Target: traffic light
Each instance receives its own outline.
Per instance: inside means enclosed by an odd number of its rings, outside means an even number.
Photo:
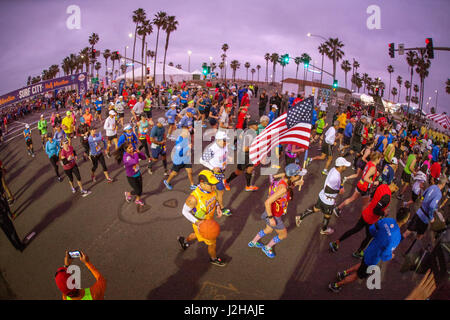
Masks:
[[[375,88],[375,92],[376,96],[379,96],[379,88],[377,88],[379,87]]]
[[[149,75],[150,73],[150,67],[147,67],[146,71],[146,75]]]
[[[207,76],[206,75],[208,74],[208,70],[207,66],[203,66],[202,71],[203,75]]]
[[[433,59],[434,57],[434,53],[433,42],[432,38],[426,38],[425,43],[426,41],[426,52],[429,59]]]
[[[96,58],[96,52],[97,50],[96,49],[92,49],[91,52],[91,58],[94,59]]]
[[[334,80],[333,82],[333,86],[331,87],[333,87],[333,91],[337,91],[336,90],[338,87],[338,80]]]
[[[307,69],[309,68],[309,60],[305,60],[304,63],[304,68]]]
[[[286,54],[282,56],[282,59],[284,64],[288,64],[289,62],[289,54]]]
[[[381,97],[384,97],[384,88],[382,88],[381,91]]]
[[[389,56],[392,58],[396,57],[395,56],[395,45],[394,43],[390,43],[389,46]]]

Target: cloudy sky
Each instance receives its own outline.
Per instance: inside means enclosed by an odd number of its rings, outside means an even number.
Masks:
[[[209,62],[210,55],[218,65],[220,59],[222,43],[229,44],[228,61],[236,59],[242,63],[236,76],[245,79],[247,70],[243,66],[248,60],[253,68],[261,64],[260,79],[265,79],[265,53],[288,53],[292,58],[307,52],[319,66],[322,58],[317,49],[322,40],[305,36],[308,32],[325,37],[339,38],[344,44],[344,58],[352,62],[355,58],[361,66],[358,72],[367,73],[373,78],[380,77],[389,87],[389,75],[386,70],[389,64],[393,65],[392,86],[399,87],[395,80],[400,75],[404,81],[410,78],[405,56],[397,56],[392,60],[388,54],[388,43],[404,43],[406,48],[425,46],[425,38],[432,37],[435,47],[450,45],[450,21],[449,16],[450,0],[318,0],[314,1],[292,0],[228,0],[224,1],[190,0],[121,0],[5,0],[0,2],[0,25],[2,34],[0,95],[25,86],[28,76],[36,76],[53,64],[61,65],[63,58],[88,46],[88,36],[94,32],[99,34],[100,40],[96,47],[101,50],[108,49],[124,52],[125,46],[129,46],[127,57],[131,52],[133,43],[128,34],[135,31],[131,13],[138,8],[143,8],[151,19],[159,10],[174,15],[179,22],[178,30],[171,35],[166,61],[181,65],[187,71],[188,59],[187,51],[192,50],[191,71],[201,68],[202,62]],[[438,89],[438,112],[449,111],[450,96],[445,93],[445,82],[450,76],[450,51],[435,51],[435,56],[425,83],[425,101],[431,100],[433,105]],[[71,30],[66,27],[67,9],[72,4],[81,8],[81,30]],[[381,28],[370,30],[366,24],[371,14],[366,12],[370,5],[377,5],[380,9]],[[296,65],[292,61],[286,68],[284,77],[295,77]],[[340,86],[345,86],[344,72],[338,66],[337,75]],[[156,31],[148,39],[148,48],[154,50],[156,35]],[[332,73],[332,62],[325,57],[324,69]],[[159,52],[163,52],[165,34],[161,35]],[[324,75],[324,83],[332,83],[331,77]],[[400,95],[403,102],[405,89],[402,84]],[[281,74],[278,66],[275,79],[280,80]],[[413,83],[419,83],[418,76],[415,72]],[[303,72],[299,71],[299,78],[303,78]],[[140,54],[140,43],[136,50]],[[100,58],[100,62],[104,65],[104,59]]]

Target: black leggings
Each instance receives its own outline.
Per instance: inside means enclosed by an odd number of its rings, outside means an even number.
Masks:
[[[93,166],[91,170],[92,173],[96,173],[95,172],[98,167],[99,161],[104,171],[104,172],[108,171],[103,154],[104,153],[100,153],[100,154],[93,156],[95,155],[91,155],[91,159]]]
[[[141,141],[141,147],[140,145],[139,150],[142,150],[143,147],[145,149],[145,153],[148,159],[149,157],[150,159],[150,156],[148,144],[146,139],[139,139],[140,143]]]
[[[53,156],[49,158],[50,162],[54,168],[56,175],[59,178],[60,177],[59,172],[58,164],[57,164],[59,160],[57,156],[55,155],[53,155]]]
[[[72,183],[73,181],[73,175],[75,175],[77,179],[77,180],[81,182],[81,176],[79,171],[78,166],[75,165],[72,169],[64,170],[67,176]]]
[[[366,232],[366,237],[362,242],[359,249],[357,250],[359,251],[363,250],[369,243],[372,238],[372,236],[369,230],[369,229],[371,225],[364,221],[363,217],[361,217],[353,228],[347,231],[339,238],[339,242],[341,242],[365,228]]]
[[[142,183],[143,185],[142,179],[142,175],[137,176],[139,177],[128,177],[127,175],[127,179],[130,185],[133,189],[133,191],[131,191],[131,194],[137,196],[141,196],[142,192]]]

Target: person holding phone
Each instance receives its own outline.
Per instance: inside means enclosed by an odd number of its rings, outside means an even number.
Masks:
[[[93,265],[89,260],[88,256],[81,251],[75,251],[79,254],[79,258],[91,272],[96,279],[96,282],[92,286],[88,288],[81,289],[73,288],[75,289],[70,289],[67,284],[68,280],[71,274],[67,272],[70,265],[74,256],[73,254],[71,258],[68,251],[66,251],[64,262],[64,266],[58,269],[55,275],[55,282],[59,290],[61,291],[63,300],[104,300],[104,296],[106,288],[106,279],[102,275]]]

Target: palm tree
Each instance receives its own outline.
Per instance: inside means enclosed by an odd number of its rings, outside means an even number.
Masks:
[[[221,77],[223,80],[223,75],[225,64],[223,61],[219,63],[219,68],[221,71]]]
[[[55,64],[50,67],[50,71],[52,75],[52,78],[55,78],[60,71],[59,66],[56,64]]]
[[[222,73],[222,79],[226,79],[223,77],[225,77],[226,65],[225,60],[227,56],[224,52],[223,54],[221,54],[222,63],[221,61],[222,69],[221,67]]]
[[[259,81],[259,75],[261,67],[261,65],[257,65],[256,68],[258,73],[257,78],[258,83]]]
[[[173,67],[174,65],[174,63],[173,62],[169,62],[168,65],[169,66]]]
[[[420,104],[420,110],[421,112],[423,108],[424,90],[424,86],[425,78],[428,77],[429,73],[428,69],[430,68],[431,64],[431,62],[425,54],[424,50],[421,49],[421,57],[417,59],[417,63],[416,74],[417,72],[420,78],[421,87],[419,100]]]
[[[354,73],[352,76],[351,81],[354,86],[359,88],[358,89],[358,93],[359,93],[359,89],[362,85],[362,83],[361,79],[359,75],[359,73]],[[358,87],[358,82],[361,85]]]
[[[397,89],[398,88],[394,87],[392,88],[392,92],[391,92],[394,98],[393,100],[395,101],[395,96],[396,96],[398,92],[397,93]]]
[[[153,20],[153,25],[155,25],[157,29],[157,33],[155,50],[154,55],[155,58],[154,63],[154,70],[153,81],[154,87],[156,84],[156,60],[158,47],[159,35],[160,30],[164,25],[167,17],[167,13],[162,11],[159,11],[155,16]]]
[[[266,61],[266,76],[265,80],[267,84],[268,82],[268,65],[270,58],[270,54],[268,53],[266,53],[264,57],[264,58]]]
[[[105,49],[103,53],[103,56],[105,60],[105,74],[107,75],[108,70],[107,63],[108,59],[111,57],[111,53],[110,49]]]
[[[99,77],[98,72],[101,68],[101,63],[100,62],[96,62],[95,67],[96,72],[97,70],[97,79]]]
[[[447,79],[446,84],[446,93],[449,94],[450,94],[450,79]]]
[[[142,22],[146,20],[146,14],[144,9],[140,8],[136,9],[138,10],[133,11],[132,20],[136,25],[135,26],[134,38],[133,51],[132,59],[133,61],[132,72],[132,76],[133,86],[135,81],[134,68],[135,62],[134,64],[135,54],[136,41],[137,35],[138,25],[142,23]]]
[[[88,72],[89,67],[90,63],[90,52],[89,47],[85,47],[80,51],[80,55],[82,56],[84,64],[85,64],[86,68],[86,72]]]
[[[299,66],[302,62],[302,61],[301,57],[295,57],[294,62],[296,65],[296,79],[298,79],[298,72]]]
[[[127,69],[127,67],[126,63],[125,63],[120,66],[120,67],[122,74],[125,74]]]
[[[252,68],[251,71],[252,77],[252,81],[253,83],[254,74],[256,71],[256,69]]]
[[[230,67],[233,71],[233,81],[235,81],[236,77],[236,70],[240,68],[240,64],[238,60],[232,60],[230,64]]]
[[[347,60],[343,60],[343,63],[342,61],[341,67],[345,74],[345,86],[347,89],[347,74],[352,68],[352,67],[349,61]]]
[[[110,59],[111,59],[113,66],[112,64],[112,69],[111,74],[115,73],[114,72],[115,61],[119,61],[120,60],[120,56],[117,51],[113,51],[115,52],[112,52]]]
[[[141,36],[142,43],[141,54],[141,64],[142,62],[141,71],[141,87],[145,86],[144,85],[144,64],[146,67],[146,63],[144,63],[144,57],[147,55],[144,55],[145,51],[145,40],[148,34],[149,36],[153,31],[153,27],[150,21],[151,20],[144,20],[141,24],[137,29],[137,34]]]
[[[403,82],[403,80],[401,76],[398,76],[396,81],[399,86],[398,99],[397,103],[398,101],[399,103],[401,88],[401,86]]]
[[[327,45],[324,43],[322,43],[318,48],[319,53],[322,55],[322,61],[321,74],[321,78],[320,83],[322,83],[323,77],[323,71],[324,59],[324,55],[327,54]]]
[[[244,66],[246,69],[246,81],[248,81],[248,70],[250,67],[251,66],[249,62],[246,62],[244,65]]]
[[[31,85],[31,83],[32,77],[30,76],[28,76],[27,81],[27,86]]]
[[[273,85],[275,82],[275,77],[276,65],[279,61],[279,54],[277,53],[272,53],[270,56],[270,60],[273,64],[272,82]]]
[[[413,80],[414,66],[416,65],[417,55],[415,51],[408,51],[406,54],[406,59],[407,63],[410,68],[411,78],[410,77],[410,81],[411,85],[413,83],[412,78]],[[408,112],[409,114],[409,109],[411,98],[410,101],[408,101]],[[412,97],[411,90],[410,89],[409,96]]]
[[[408,91],[409,93],[410,91],[409,89],[411,88],[411,84],[408,80],[404,82],[404,84],[406,91],[405,98],[408,102],[410,98],[410,95],[408,95]]]
[[[363,89],[363,93],[365,93],[365,89],[368,82],[369,77],[367,73],[365,73],[363,74],[361,79],[364,86]]]
[[[211,72],[215,72],[213,71],[217,68],[217,64],[213,62],[210,64]]]
[[[225,73],[224,71],[224,79],[226,82],[226,65],[227,67],[226,60],[226,52],[229,48],[229,45],[226,43],[224,43],[221,48],[223,52],[222,57],[224,64],[225,68],[224,69]]]
[[[390,100],[391,88],[391,80],[392,74],[394,71],[394,69],[392,65],[389,65],[387,68],[387,70],[389,74],[390,79],[389,84],[389,96],[388,100]]]
[[[91,46],[91,50],[93,50],[95,45],[99,42],[99,35],[95,33],[92,33],[89,37],[89,43]],[[92,59],[92,63],[91,76],[93,76],[93,72],[95,59]]]
[[[415,97],[417,97],[417,93],[419,92],[419,87],[416,83],[415,85],[414,83],[413,90],[415,93]]]
[[[177,30],[177,25],[178,27],[179,22],[175,20],[176,16],[168,16],[163,26],[163,30],[165,30],[166,34],[166,38],[165,49],[163,65],[163,81],[165,84],[165,67],[167,51],[169,43],[170,34],[175,31]]]
[[[182,65],[180,64],[178,64],[175,66],[176,68],[181,70],[182,69]]]
[[[332,60],[333,64],[333,80],[337,79],[336,78],[336,66],[337,62],[344,56],[345,53],[340,49],[345,45],[337,38],[330,38],[325,42],[326,48],[326,54],[329,59]]]

